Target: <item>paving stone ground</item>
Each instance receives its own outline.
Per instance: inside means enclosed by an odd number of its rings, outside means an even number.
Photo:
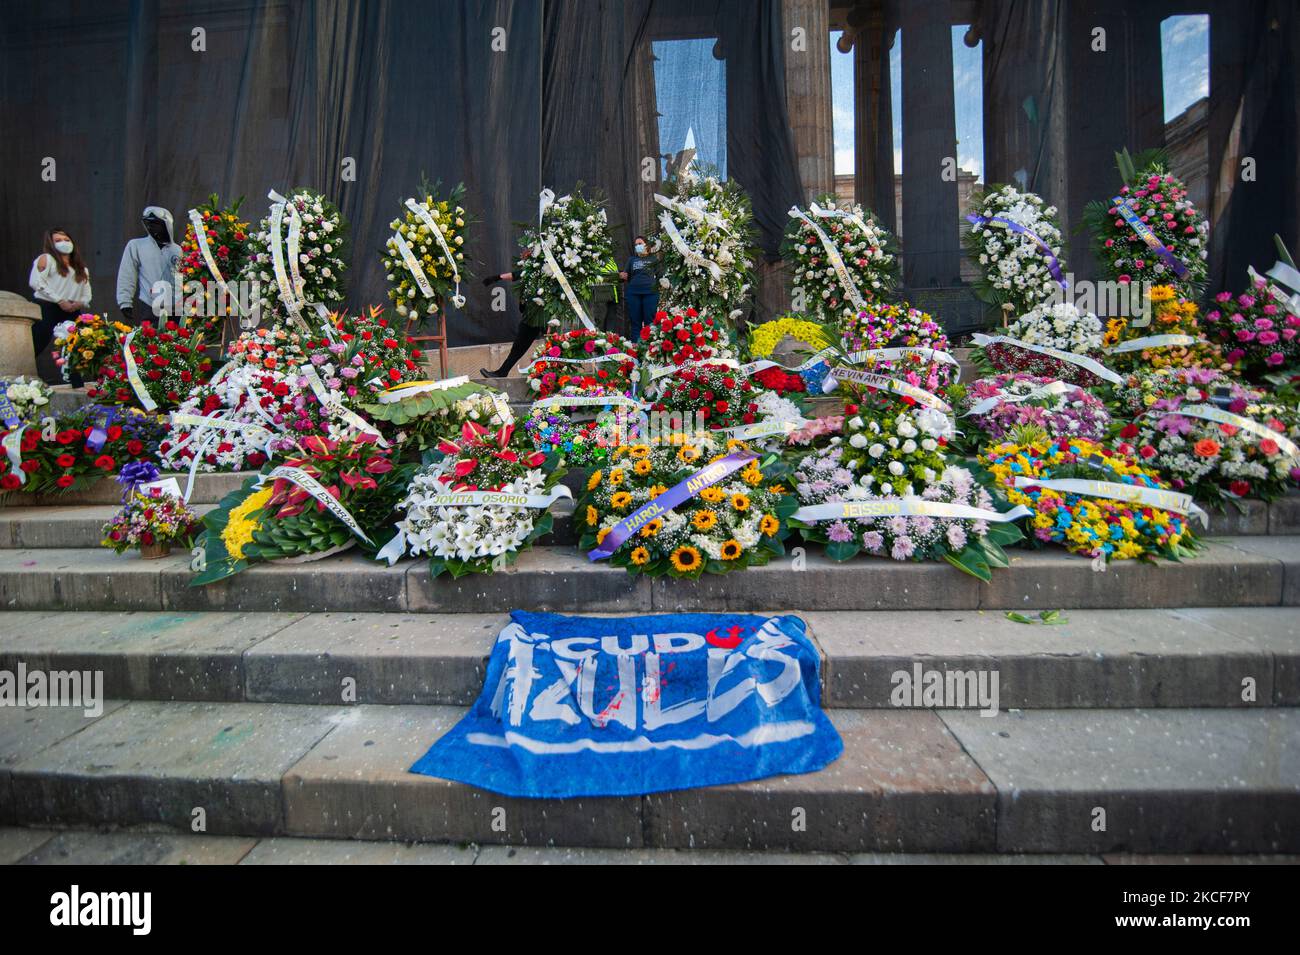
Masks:
[[[389,843],[281,837],[258,839],[127,831],[107,832],[0,827],[0,864],[54,864],[77,865],[126,864],[150,865],[205,864],[277,865],[418,864],[489,865],[529,864],[534,865],[752,865],[888,865],[1193,864],[1235,865],[1300,864],[1300,856],[1276,855],[1153,856],[1028,854],[857,854],[699,851],[639,849],[628,850]]]

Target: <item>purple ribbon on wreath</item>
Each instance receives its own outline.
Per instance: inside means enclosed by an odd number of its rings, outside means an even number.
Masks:
[[[1170,251],[1158,238],[1150,228],[1136,213],[1129,200],[1121,195],[1113,198],[1118,213],[1124,220],[1152,251],[1159,255],[1179,278],[1184,278],[1188,272],[1187,266]]]
[[[106,429],[114,423],[118,416],[118,408],[111,408],[94,424],[86,442],[86,447],[92,451],[97,453],[102,449],[108,438]]]
[[[1026,236],[1035,242],[1046,257],[1048,269],[1054,280],[1060,285],[1063,290],[1068,289],[1068,283],[1061,271],[1059,261],[1047,243],[1031,230],[1009,219],[999,216],[982,216],[975,214],[968,214],[965,218],[973,225],[985,225],[996,223],[1015,233]]]
[[[612,527],[600,544],[588,553],[589,560],[593,561],[610,558],[630,536],[651,520],[670,511],[708,487],[722,480],[757,457],[755,453],[735,451],[699,470]]]

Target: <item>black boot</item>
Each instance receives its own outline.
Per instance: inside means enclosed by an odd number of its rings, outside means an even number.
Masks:
[[[480,374],[486,378],[502,378],[507,376],[512,368],[526,353],[540,334],[540,329],[521,318],[514,341],[509,354],[504,363],[496,371],[491,371],[485,368],[480,368]]]

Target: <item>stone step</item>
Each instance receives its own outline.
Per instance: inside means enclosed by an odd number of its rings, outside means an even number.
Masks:
[[[0,549],[0,608],[14,610],[396,611],[470,613],[517,609],[601,612],[764,610],[1056,610],[1277,606],[1300,605],[1300,537],[1231,537],[1210,540],[1199,558],[1179,563],[1116,562],[1100,573],[1089,560],[1054,549],[1015,552],[1010,568],[995,572],[986,584],[943,563],[896,562],[872,557],[836,564],[815,548],[794,551],[764,567],[692,581],[636,576],[602,562],[592,563],[574,548],[544,545],[523,553],[510,568],[493,574],[431,580],[425,560],[411,559],[389,568],[353,551],[305,564],[259,565],[216,584],[193,588],[188,552],[150,561],[101,549]]]
[[[0,549],[21,548],[91,548],[99,546],[102,526],[117,512],[120,504],[71,504],[55,506],[36,504],[21,504],[16,502],[0,509]],[[551,509],[554,519],[553,532],[544,540],[548,545],[575,546],[581,534],[573,519],[574,507],[573,501],[559,500]],[[1242,526],[1238,525],[1221,529],[1222,534],[1236,536],[1262,536],[1268,533],[1268,511],[1262,509],[1256,513],[1264,518]],[[570,472],[564,479],[577,496],[585,485],[585,472]],[[213,508],[215,503],[191,503],[191,507],[200,517]],[[1211,527],[1219,527],[1217,514],[1212,520]],[[1288,526],[1278,533],[1293,533]],[[204,488],[205,493],[212,493],[212,488]]]
[[[1300,615],[1286,608],[1071,612],[1060,626],[1015,624],[999,612],[818,612],[801,613],[822,653],[822,699],[828,708],[893,708],[900,672],[914,678],[915,670],[997,673],[998,708],[1248,707],[1300,706]],[[97,671],[103,674],[105,696],[122,699],[339,704],[347,691],[358,703],[469,705],[479,694],[493,640],[508,621],[508,614],[112,612],[6,612],[0,615],[0,670]]]
[[[23,548],[94,548],[100,546],[102,526],[118,512],[119,504],[87,504],[62,506],[11,506],[0,509],[0,549]],[[579,536],[572,520],[574,508],[571,501],[562,500],[553,505],[554,529],[547,542],[560,545],[575,546]],[[191,508],[200,517],[214,508],[215,504],[192,504]]]
[[[107,477],[95,481],[82,489],[68,492],[43,494],[31,494],[16,492],[0,496],[0,506],[7,508],[64,507],[87,505],[117,505],[121,502],[123,487],[113,477]],[[227,494],[236,489],[254,472],[196,473],[190,500],[192,505],[216,504]],[[183,490],[189,476],[185,473],[164,473],[162,477],[175,477]]]
[[[0,709],[0,822],[29,826],[160,826],[187,833],[201,816],[208,836],[276,836],[508,845],[821,852],[1275,853],[1300,851],[1300,709],[1052,710],[1009,712],[990,718],[963,711],[831,711],[846,747],[840,760],[818,773],[637,797],[530,800],[504,797],[406,770],[464,711],[454,707],[135,702],[109,704],[97,718],[69,708]]]

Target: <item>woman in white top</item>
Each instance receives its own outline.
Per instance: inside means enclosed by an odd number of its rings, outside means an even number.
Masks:
[[[88,310],[92,295],[89,273],[80,251],[65,229],[51,229],[45,233],[43,251],[33,263],[29,279],[35,300],[41,309],[42,317],[32,328],[35,351],[38,357],[50,343],[56,326]]]

